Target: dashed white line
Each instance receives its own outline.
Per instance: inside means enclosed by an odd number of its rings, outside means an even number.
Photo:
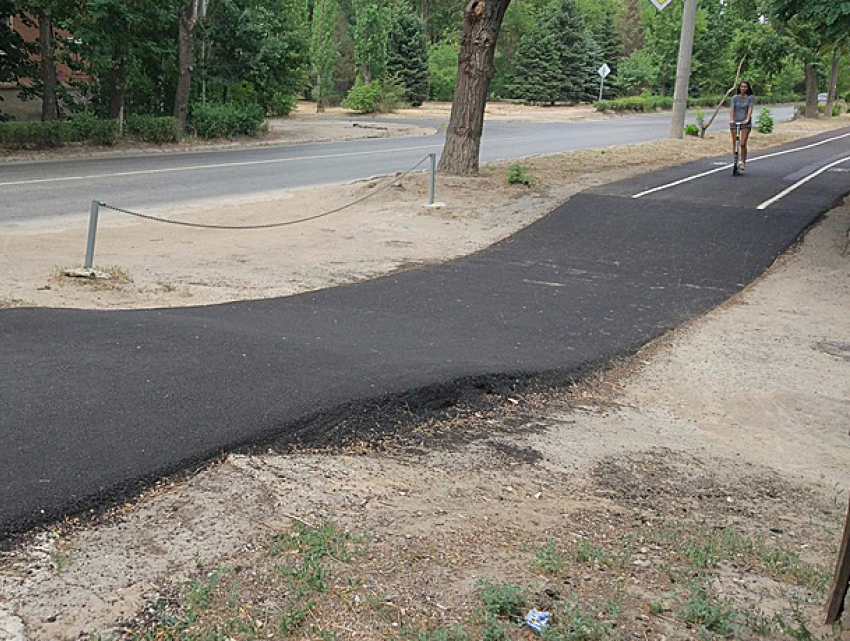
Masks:
[[[631,196],[634,199],[663,190],[721,171],[731,168],[733,164],[726,164],[720,167],[690,176],[640,192]],[[772,153],[750,159],[750,163],[774,157],[805,150],[845,138],[850,137],[850,133],[840,135],[803,146]]]
[[[850,160],[850,156],[846,157],[833,162],[813,172],[790,186],[775,196],[765,201],[758,205],[757,209],[762,210],[766,209],[767,207],[776,202],[807,182],[835,166]]]

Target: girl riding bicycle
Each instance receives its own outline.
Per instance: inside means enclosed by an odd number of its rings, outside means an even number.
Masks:
[[[745,81],[741,81],[736,94],[733,98],[730,110],[730,127],[732,139],[733,155],[735,151],[736,125],[740,125],[740,155],[741,159],[739,171],[744,171],[747,157],[747,142],[749,134],[752,128],[752,114],[755,102],[752,88],[749,82]]]

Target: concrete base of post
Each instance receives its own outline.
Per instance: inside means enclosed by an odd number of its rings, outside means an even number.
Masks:
[[[107,280],[111,279],[110,274],[90,268],[84,268],[78,268],[68,269],[63,272],[66,277],[77,278],[84,278],[92,280]]]
[[[446,203],[442,202],[436,202],[432,203],[428,203],[423,205],[423,207],[431,209],[438,209],[443,208],[447,206]]]

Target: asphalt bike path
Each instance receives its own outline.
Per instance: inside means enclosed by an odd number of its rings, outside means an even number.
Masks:
[[[181,309],[136,311],[0,310],[0,536],[138,491],[146,483],[238,447],[275,440],[332,441],[334,419],[360,412],[368,418],[369,408],[401,398],[414,409],[450,402],[461,394],[544,375],[556,380],[635,349],[682,322],[706,312],[755,279],[809,225],[850,190],[850,133],[846,128],[753,155],[743,176],[733,177],[725,159],[702,160],[579,193],[538,222],[486,250],[461,259],[361,283],[277,299]],[[786,195],[761,210],[757,207],[792,187]]]

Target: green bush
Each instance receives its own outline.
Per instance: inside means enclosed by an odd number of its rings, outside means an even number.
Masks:
[[[454,42],[444,41],[431,46],[428,59],[429,91],[430,100],[441,101],[449,101],[453,100],[456,82],[458,66],[458,44]]]
[[[191,121],[198,136],[205,138],[230,137],[238,135],[257,136],[265,120],[264,110],[257,104],[240,105],[201,103],[195,103],[192,107]]]
[[[278,117],[284,117],[290,115],[294,109],[298,101],[298,96],[294,94],[290,94],[277,92],[271,98],[268,108],[268,115]]]
[[[359,77],[346,97],[342,102],[342,106],[347,109],[360,113],[373,113],[377,110],[382,91],[380,83],[377,80],[370,83],[364,83]]]
[[[110,146],[115,144],[120,133],[119,121],[115,120],[104,119],[98,120],[93,124],[89,138],[90,141],[96,144],[106,146]]]
[[[641,96],[627,97],[610,100],[597,101],[594,104],[597,111],[629,111],[644,112],[662,109],[672,109],[673,99],[668,96],[655,96],[643,93]],[[756,96],[756,104],[768,104],[792,102],[799,100],[800,96],[793,94],[776,94],[776,95]],[[723,96],[703,96],[688,99],[688,107],[715,107],[721,100]]]
[[[691,136],[699,136],[700,129],[697,125],[693,124],[688,124],[684,126],[684,134]]]
[[[0,146],[13,149],[41,149],[58,147],[70,142],[90,142],[100,145],[114,145],[119,135],[118,122],[113,120],[102,120],[88,114],[80,114],[70,121],[19,122],[0,123]]]
[[[783,94],[776,94],[756,95],[756,104],[775,104],[799,102],[805,99],[805,98],[802,94],[785,93]]]
[[[15,149],[39,149],[56,147],[71,141],[72,137],[72,130],[69,122],[56,120],[45,122],[8,122],[0,124],[0,144],[5,147]]]
[[[72,141],[77,142],[81,142],[89,140],[92,136],[93,132],[97,125],[98,118],[92,114],[83,112],[77,115],[70,121],[70,136]]]
[[[756,119],[756,130],[762,134],[769,134],[773,132],[774,126],[774,122],[769,108],[762,108]]]
[[[380,113],[386,113],[394,111],[404,104],[404,98],[406,91],[405,86],[395,81],[385,80],[380,86],[380,92],[376,107],[376,111]]]
[[[146,142],[157,144],[176,142],[180,139],[176,120],[172,117],[160,117],[144,115],[134,115],[128,117],[126,123],[128,133]]]
[[[673,104],[673,98],[664,96],[644,96],[628,97],[598,101],[595,104],[597,111],[629,111],[644,112],[653,111],[659,109],[671,109]]]
[[[833,103],[832,112],[832,116],[836,117],[841,115],[847,111],[847,103],[843,100],[838,100]]]
[[[507,173],[507,182],[510,184],[520,184],[530,186],[533,184],[533,179],[523,165],[516,163],[509,166]]]

